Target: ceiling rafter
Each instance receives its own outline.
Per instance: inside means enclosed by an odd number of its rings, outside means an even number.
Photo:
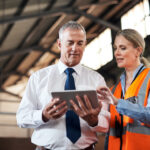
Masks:
[[[42,19],[43,18],[38,18],[27,33],[26,34],[18,46],[17,45],[16,52],[18,48],[19,52],[21,48],[22,50],[22,46],[23,48],[26,43],[26,41],[31,34],[36,28],[40,23]],[[45,11],[46,11],[52,8],[53,6],[57,1],[58,0],[51,0],[48,5],[44,10]],[[10,62],[14,60],[12,59],[16,59],[14,57],[10,57],[9,59],[4,65],[5,67],[8,63],[9,65],[9,62],[12,63]]]
[[[11,75],[17,75],[22,77],[23,76],[27,77],[28,78],[30,77],[26,74],[21,73],[17,71],[10,71],[12,72],[8,72],[4,73],[6,72],[2,73],[1,72],[0,78],[1,80],[5,78],[10,76]]]
[[[20,103],[20,100],[12,100],[4,99],[0,99],[0,102],[4,102],[15,103]]]
[[[119,31],[120,29],[120,28],[116,26],[111,23],[109,23],[109,22],[94,16],[83,11],[76,8],[72,10],[74,11],[73,12],[77,14],[81,15],[88,18],[89,19],[95,22],[96,23],[103,25],[109,28],[110,28],[115,31]]]
[[[16,115],[16,113],[10,112],[0,112],[0,115]]]
[[[18,95],[11,92],[4,90],[6,89],[0,88],[0,92],[3,92],[16,97],[20,99],[23,98]]]
[[[13,15],[15,16],[19,16],[22,12],[29,0],[24,0],[22,1],[21,1],[20,5],[19,5],[17,10],[15,14]],[[12,24],[9,24],[5,31],[4,31],[2,36],[0,40],[0,45],[1,45],[9,33],[12,28],[14,24],[15,23],[10,23]]]
[[[52,51],[48,48],[44,48],[40,46],[32,46],[27,48],[23,48],[15,49],[7,50],[0,52],[0,57],[14,55],[15,54],[19,54],[30,53],[32,51],[36,51],[47,52],[51,52],[49,53],[56,55],[54,56],[58,57],[61,55]]]
[[[69,7],[71,8],[65,7],[63,8],[62,8],[51,10],[41,12],[34,14],[36,13],[32,14],[19,16],[12,17],[8,17],[4,16],[6,17],[2,19],[0,19],[0,24],[2,24],[13,23],[21,20],[33,18],[38,17],[36,18],[41,17],[43,17],[49,15],[53,16],[51,17],[58,16],[59,16],[64,13],[68,13],[66,14],[72,13],[72,9],[74,9],[74,7]],[[96,2],[98,3],[93,3],[90,5],[82,5],[77,8],[82,9],[84,8],[85,10],[85,7],[88,8],[92,6],[93,5],[102,5],[106,4],[106,1],[105,3],[103,2]],[[109,5],[112,4],[116,4],[119,2],[115,0],[116,1],[109,1],[111,0],[107,1],[107,5],[108,3]]]
[[[87,4],[83,6],[79,6],[80,9],[87,9],[91,7],[92,4],[94,6],[95,5],[96,6],[100,5],[98,6],[105,5],[109,5],[118,4],[119,2],[119,0],[109,0],[101,2],[100,1],[96,3]]]

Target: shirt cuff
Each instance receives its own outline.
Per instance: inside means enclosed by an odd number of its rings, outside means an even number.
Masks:
[[[33,112],[34,123],[38,125],[46,124],[47,123],[43,121],[42,116],[42,111],[44,110],[35,110],[34,114]]]
[[[91,129],[97,132],[107,132],[109,128],[110,116],[110,112],[107,111],[102,109],[98,117],[98,122],[97,126],[93,127],[91,127]]]

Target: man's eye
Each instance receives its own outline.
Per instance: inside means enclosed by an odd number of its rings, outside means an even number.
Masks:
[[[79,42],[78,45],[81,46],[83,45],[83,42]]]
[[[72,45],[74,43],[72,42],[68,42],[68,45]]]

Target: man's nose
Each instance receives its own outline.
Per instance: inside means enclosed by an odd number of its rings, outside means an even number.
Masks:
[[[77,44],[75,42],[72,46],[72,50],[74,50],[74,52],[77,48]]]

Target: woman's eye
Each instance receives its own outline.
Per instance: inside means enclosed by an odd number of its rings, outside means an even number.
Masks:
[[[121,50],[126,50],[126,48],[125,47],[121,47]]]
[[[115,47],[113,47],[114,52],[117,48]]]

